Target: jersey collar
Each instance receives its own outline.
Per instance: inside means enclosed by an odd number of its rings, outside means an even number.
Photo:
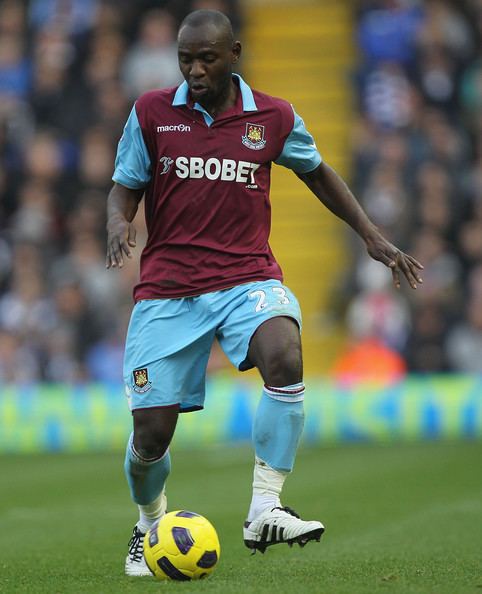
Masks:
[[[258,109],[255,102],[253,94],[251,89],[239,74],[234,73],[233,75],[238,81],[242,99],[243,111],[257,111]],[[188,86],[185,80],[177,89],[172,102],[173,107],[174,106],[188,105]]]

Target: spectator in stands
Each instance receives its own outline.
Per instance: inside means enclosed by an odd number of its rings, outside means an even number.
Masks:
[[[113,322],[109,330],[103,335],[101,339],[93,344],[86,354],[86,363],[88,375],[94,381],[115,384],[119,384],[119,378],[122,374],[124,353],[123,344],[126,334],[129,316],[129,312],[126,308],[123,318],[123,323],[119,323],[119,319]]]
[[[65,277],[58,284],[53,295],[54,313],[54,322],[46,343],[46,356],[45,376],[49,381],[72,382],[84,381],[89,379],[86,363],[88,352],[102,337],[108,331],[108,322],[102,318],[102,314],[88,303],[88,296],[76,279],[72,277]]]
[[[453,175],[458,175],[466,162],[468,162],[469,154],[468,138],[466,133],[461,127],[451,124],[445,115],[440,110],[432,109],[426,109],[423,115],[422,128],[425,138],[427,154],[428,157],[438,161]]]
[[[76,282],[82,290],[89,305],[97,310],[100,316],[107,323],[112,321],[112,308],[120,304],[117,300],[120,296],[118,290],[119,283],[109,275],[104,274],[104,261],[102,257],[103,244],[95,234],[89,231],[74,230],[70,242],[70,247],[65,255],[56,259],[55,263],[51,267],[51,280],[56,285],[62,284],[66,278]]]
[[[482,262],[482,197],[480,197],[475,204],[474,213],[474,218],[465,222],[461,227],[459,233],[460,251],[464,264],[470,268]]]
[[[423,22],[423,13],[415,3],[410,4],[401,0],[383,0],[376,3],[376,7],[363,13],[359,21],[357,31],[358,43],[364,55],[364,59],[371,65],[387,61],[397,63],[401,65],[409,65],[413,62],[415,55],[415,44],[418,32]]]
[[[456,229],[461,220],[462,213],[456,212],[464,209],[455,208],[454,180],[440,164],[435,161],[427,161],[421,164],[416,172],[414,189],[418,197],[418,204],[412,205],[417,226],[424,228],[431,228],[446,241],[450,244],[451,249],[454,249],[454,243],[456,239]]]
[[[404,243],[410,224],[410,205],[402,176],[404,171],[399,167],[393,166],[382,160],[374,166],[367,182],[365,190],[361,193],[361,201],[367,213],[377,226],[383,229],[397,245]]]
[[[80,142],[79,150],[78,175],[80,187],[84,189],[105,191],[109,184],[113,160],[115,156],[113,143],[108,133],[101,126],[88,128],[82,136]]]
[[[61,142],[54,130],[45,130],[38,130],[32,137],[24,155],[25,160],[24,165],[29,178],[34,179],[41,183],[54,187],[59,184],[64,173],[63,165],[64,165]]]
[[[41,275],[42,266],[34,267],[23,262],[19,265],[19,250],[15,255],[11,284],[8,291],[4,293],[0,299],[0,328],[17,336],[22,344],[28,342],[31,348],[38,353],[41,351],[44,339],[52,329],[55,314],[53,305],[48,295],[44,279]]]
[[[31,26],[36,30],[42,29],[44,30],[52,27],[60,27],[70,36],[79,35],[88,31],[94,23],[98,2],[97,0],[70,0],[66,3],[61,0],[31,0],[29,8],[29,18]]]
[[[76,126],[79,119],[74,112],[75,99],[72,95],[69,83],[69,70],[76,58],[76,49],[66,32],[59,28],[53,29],[41,30],[37,34],[33,48],[33,79],[30,91],[29,103],[37,124],[45,128],[49,127],[59,132],[69,131],[76,132]]]
[[[462,113],[467,127],[482,133],[482,58],[474,62],[469,64],[464,71],[460,85],[460,96]]]
[[[54,245],[59,238],[59,231],[55,208],[55,197],[50,186],[43,181],[31,177],[20,188],[18,195],[18,207],[10,220],[9,229],[13,236],[19,241],[45,246]]]
[[[445,344],[450,321],[449,312],[437,299],[430,299],[417,303],[412,314],[412,323],[410,335],[403,351],[404,357],[409,371],[416,373],[437,373],[449,371],[450,367],[445,349]]]
[[[0,97],[4,96],[22,99],[26,97],[29,90],[31,79],[31,65],[29,60],[25,54],[23,39],[13,34],[0,34]]]
[[[452,114],[456,108],[457,94],[457,81],[458,73],[457,62],[445,48],[439,47],[428,48],[421,54],[416,66],[416,76],[418,85],[427,104],[435,107],[444,111],[448,114]]]
[[[377,126],[393,129],[399,129],[409,126],[412,122],[414,117],[413,106],[413,91],[411,83],[406,73],[400,65],[395,62],[382,62],[371,69],[360,81],[360,89],[362,109]]]
[[[119,79],[119,74],[122,69],[127,49],[124,37],[119,30],[111,29],[100,29],[94,33],[90,40],[87,58],[84,67],[83,74],[87,87],[91,93],[95,93],[96,89],[105,82],[115,81]],[[95,104],[95,96],[91,96],[89,100]]]
[[[128,50],[124,64],[123,73],[123,79],[127,95],[132,100],[148,90],[172,86],[181,82],[181,78],[178,65],[176,37],[176,24],[172,16],[164,10],[153,10],[146,13],[142,18],[138,37],[134,46]]]
[[[425,0],[424,5],[425,16],[417,33],[417,40],[418,50],[422,52],[426,51],[430,52],[441,48],[446,50],[456,60],[462,62],[470,57],[474,48],[472,30],[467,20],[461,12],[457,10],[455,6],[447,0]]]
[[[25,342],[23,344],[20,338],[16,333],[2,329],[0,328],[0,381],[3,385],[32,383],[36,381],[40,378],[40,372],[37,359],[34,354],[31,345]]]
[[[446,346],[447,353],[452,369],[459,372],[476,373],[481,373],[482,349],[482,299],[478,296],[472,296],[466,306],[465,315],[463,319],[451,330],[448,336]]]
[[[118,140],[119,132],[122,128],[127,118],[129,111],[132,106],[123,92],[122,83],[116,79],[111,79],[99,83],[95,90],[95,101],[93,107],[93,121],[98,124],[101,124],[106,140],[109,141],[111,146],[115,146]]]

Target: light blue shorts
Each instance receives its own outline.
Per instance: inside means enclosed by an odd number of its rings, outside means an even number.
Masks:
[[[199,296],[174,299],[159,299],[138,301],[134,306],[127,334],[124,362],[124,379],[130,410],[179,404],[181,412],[203,409],[204,404],[206,368],[215,336],[231,362],[242,372],[254,366],[247,359],[250,340],[258,327],[271,317],[284,316],[293,318],[301,328],[301,315],[298,301],[289,289],[275,279],[244,284],[232,288],[204,294]]]

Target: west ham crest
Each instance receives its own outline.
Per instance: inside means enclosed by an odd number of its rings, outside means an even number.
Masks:
[[[148,371],[146,367],[141,369],[137,369],[133,371],[133,375],[134,383],[133,390],[138,393],[142,393],[146,392],[151,388],[152,384],[148,378]]]
[[[266,141],[264,137],[265,132],[265,128],[263,125],[248,123],[246,125],[245,135],[242,136],[242,141],[243,145],[253,150],[259,150],[264,148]]]

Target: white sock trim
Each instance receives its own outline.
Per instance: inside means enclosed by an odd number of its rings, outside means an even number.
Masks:
[[[300,402],[304,400],[305,388],[304,383],[296,384],[284,387],[273,387],[265,385],[263,391],[272,399],[284,402]]]
[[[140,455],[136,450],[134,446],[133,439],[133,432],[129,439],[129,449],[131,453],[139,464],[147,465],[156,463],[164,458],[169,452],[169,447],[161,456],[153,458],[145,458]]]

